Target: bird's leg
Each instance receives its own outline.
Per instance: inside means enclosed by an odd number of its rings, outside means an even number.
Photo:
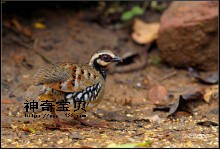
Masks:
[[[107,126],[105,122],[94,123],[88,122],[85,120],[79,117],[74,118],[79,121],[82,125],[94,127],[102,128],[106,128]]]
[[[50,129],[61,129],[69,131],[70,128],[71,130],[72,126],[72,125],[67,123],[61,122],[60,121],[58,117],[55,112],[55,111],[54,107],[51,112],[51,114],[52,114],[55,126],[54,125],[52,126],[47,125],[46,127]]]
[[[57,127],[62,126],[62,124],[59,119],[55,112],[55,111],[54,107],[51,112],[51,113],[53,117],[53,121],[54,119],[55,124]]]
[[[55,126],[53,125],[54,126],[48,125],[46,125],[47,128],[52,129],[58,129],[56,128],[61,129],[61,128],[68,129],[72,127],[70,127],[71,125],[69,124],[60,122],[59,118],[58,117],[55,112],[56,108],[54,107],[53,106],[51,112],[54,122]],[[43,94],[39,96],[39,100],[40,99],[44,101],[48,100],[55,101],[54,99],[56,98],[53,96]]]

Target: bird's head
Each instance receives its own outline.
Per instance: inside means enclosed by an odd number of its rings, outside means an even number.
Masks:
[[[100,50],[102,51],[98,51],[92,55],[92,56],[89,63],[90,66],[100,67],[104,67],[104,68],[108,66],[110,64],[114,62],[122,62],[122,58],[119,57],[115,55],[112,51],[108,50]]]

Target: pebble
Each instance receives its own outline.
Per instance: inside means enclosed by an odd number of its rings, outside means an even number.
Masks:
[[[139,82],[135,85],[137,85],[137,87],[141,87],[141,83]]]
[[[70,137],[73,139],[77,139],[82,140],[83,138],[81,134],[77,132],[73,132],[75,133],[72,133]]]
[[[134,116],[130,114],[126,114],[127,117],[132,117]]]
[[[44,147],[45,147],[49,146],[46,144],[41,145]]]
[[[63,140],[61,139],[59,140],[58,140],[57,144],[62,144],[63,142]]]
[[[25,99],[22,97],[16,97],[16,100],[19,101],[23,101]]]

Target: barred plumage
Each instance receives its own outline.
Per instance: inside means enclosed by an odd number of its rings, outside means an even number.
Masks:
[[[86,106],[85,109],[87,111],[98,105],[101,100],[104,91],[105,83],[106,72],[105,70],[106,66],[113,62],[117,62],[121,61],[121,58],[117,57],[110,51],[106,50],[102,50],[95,53],[91,58],[89,64],[81,65],[83,64],[64,63],[60,63],[52,64],[44,66],[35,74],[33,84],[28,90],[24,100],[36,100],[36,98],[39,100],[52,100],[57,102],[64,100],[71,103],[70,108],[71,111],[74,112],[74,107],[73,103],[76,101],[84,101]],[[75,116],[86,111],[82,111],[75,112],[74,116]],[[36,93],[29,93],[34,92]]]

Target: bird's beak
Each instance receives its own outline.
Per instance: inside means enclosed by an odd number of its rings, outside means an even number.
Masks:
[[[123,59],[117,56],[114,57],[114,59],[113,57],[111,61],[114,62],[123,62]]]

